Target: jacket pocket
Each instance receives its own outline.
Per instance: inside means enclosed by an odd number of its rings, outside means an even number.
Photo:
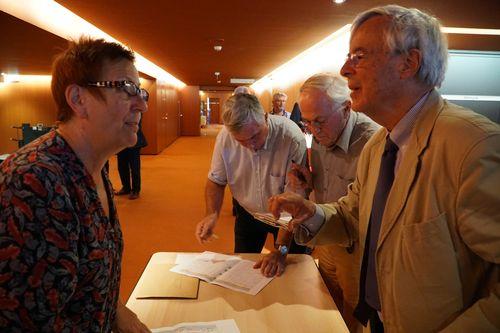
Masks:
[[[413,288],[414,311],[418,311],[428,317],[430,323],[438,324],[448,318],[462,307],[462,292],[457,257],[452,241],[445,213],[439,215],[424,222],[416,223],[403,226],[402,249],[402,263],[406,272],[405,276],[410,280],[401,283],[406,284],[403,288]]]

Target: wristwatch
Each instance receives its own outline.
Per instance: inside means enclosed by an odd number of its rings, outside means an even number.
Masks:
[[[284,256],[288,254],[289,248],[285,245],[279,245],[278,248],[278,252],[279,250],[280,254]]]

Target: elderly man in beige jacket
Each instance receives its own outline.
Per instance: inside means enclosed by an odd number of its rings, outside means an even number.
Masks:
[[[355,314],[359,320],[373,332],[498,332],[500,328],[500,191],[500,127],[481,115],[444,101],[435,89],[444,79],[448,46],[436,19],[418,10],[391,5],[370,10],[359,15],[353,23],[350,44],[350,53],[340,73],[348,79],[353,109],[365,113],[384,127],[369,140],[361,154],[356,177],[346,196],[331,204],[317,205],[291,193],[274,196],[269,201],[270,209],[276,217],[283,210],[290,212],[294,218],[290,226],[299,242],[347,244],[353,237],[359,241],[363,257],[360,267],[360,295]]]

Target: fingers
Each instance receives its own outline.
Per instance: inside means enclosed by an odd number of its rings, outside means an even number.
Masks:
[[[264,270],[263,275],[267,277],[273,277],[276,273],[277,268],[276,264],[270,264],[269,266],[268,264]]]
[[[281,211],[285,210],[293,216],[297,215],[303,205],[303,198],[297,194],[290,192],[286,192],[281,194],[273,196],[268,200],[268,205],[269,211],[275,216],[273,217],[279,218]]]
[[[280,265],[278,265],[276,273],[276,276],[281,276],[283,274],[284,270],[284,266]]]
[[[267,255],[254,265],[254,269],[260,267],[261,272],[263,276],[267,277],[280,276],[284,272],[285,266],[284,258],[277,252],[272,252]]]
[[[268,202],[268,206],[269,210],[273,215],[275,218],[279,218],[281,213],[281,206],[280,199],[280,195],[276,195],[269,198]]]
[[[206,236],[206,231],[204,230],[204,226],[203,222],[199,222],[196,228],[195,234],[196,238],[200,244],[203,244],[205,240]]]
[[[203,221],[197,224],[195,235],[199,243],[202,244],[206,243],[212,234],[212,231],[210,227]]]

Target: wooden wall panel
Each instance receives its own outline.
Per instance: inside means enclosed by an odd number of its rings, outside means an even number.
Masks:
[[[157,95],[156,80],[148,79],[140,78],[141,87],[145,89],[149,92],[150,96],[148,103],[148,111],[142,115],[142,130],[145,136],[149,145],[140,150],[142,154],[156,154],[159,152],[158,143],[157,115]]]
[[[232,91],[220,91],[216,92],[206,92],[203,98],[206,102],[207,97],[211,99],[214,98],[218,98],[219,100],[219,112],[220,110],[219,119],[219,123],[223,124],[222,116],[224,109],[224,105],[228,98],[232,95]],[[212,118],[212,124],[214,123]]]
[[[0,83],[0,154],[14,152],[18,147],[16,142],[10,140],[11,137],[16,137],[16,130],[11,128],[14,125],[19,126],[23,123],[29,123],[31,124],[42,123],[47,126],[54,125],[56,118],[56,106],[51,94],[50,87],[50,82],[19,82],[15,83]]]
[[[199,86],[185,86],[181,91],[181,135],[192,136],[200,136],[200,105]]]
[[[39,83],[20,82],[6,84],[0,82],[0,154],[14,152],[17,148],[17,142],[10,141],[10,137],[16,137],[16,130],[11,128],[13,124],[19,127],[22,123],[54,125],[56,118],[56,106],[51,94],[49,82]],[[141,78],[141,86],[150,93],[147,112],[143,114],[143,131],[148,141],[148,146],[140,151],[144,154],[158,154],[179,136],[179,107],[180,99],[178,91],[173,86],[158,85],[155,79],[147,79]]]
[[[166,101],[165,99],[165,105],[166,137],[166,147],[176,140],[179,135],[180,123],[180,104],[181,104],[179,96],[178,91],[172,87],[165,88]]]

